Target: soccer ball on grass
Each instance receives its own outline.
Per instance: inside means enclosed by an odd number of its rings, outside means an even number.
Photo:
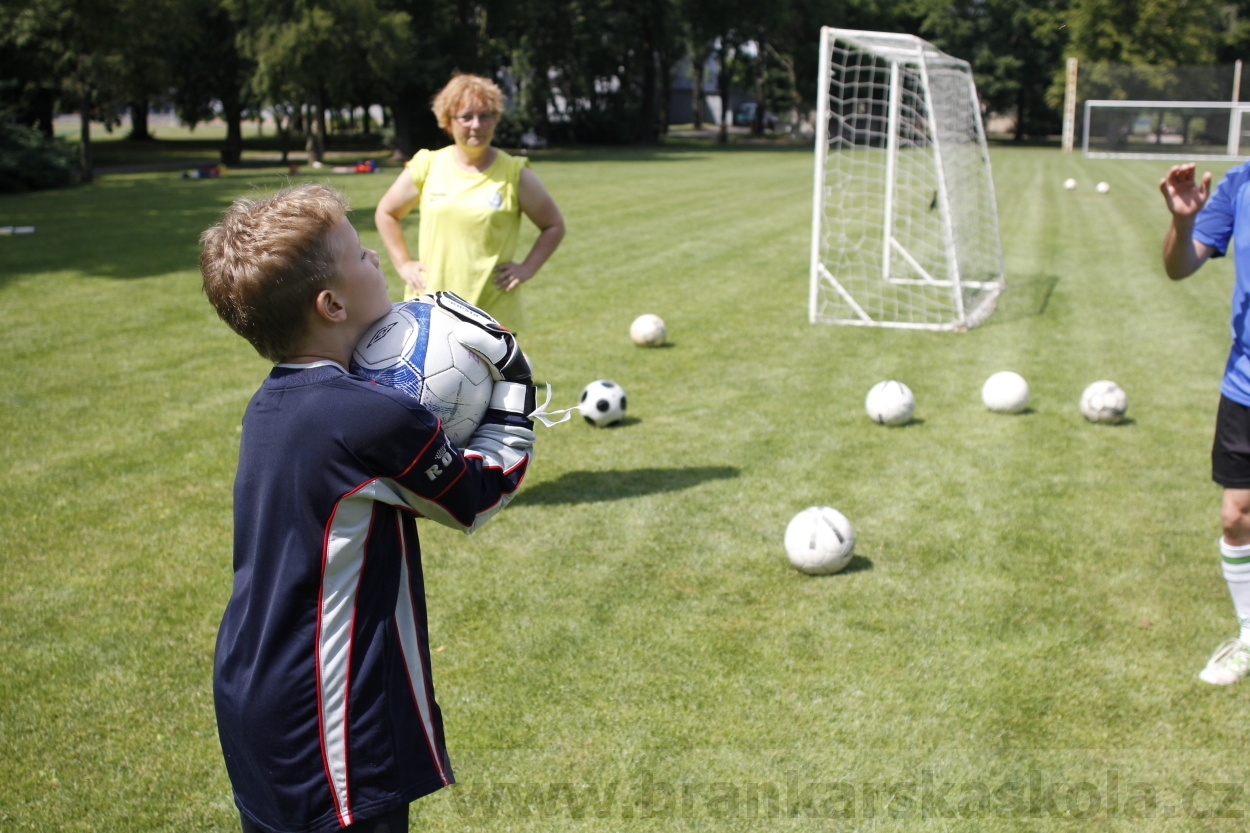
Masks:
[[[910,421],[914,413],[915,401],[912,391],[903,383],[893,380],[886,380],[878,383],[871,388],[866,398],[865,409],[872,420],[880,424],[892,426],[902,425]]]
[[[577,407],[586,422],[597,427],[605,427],[617,423],[624,417],[627,403],[624,390],[613,381],[602,379],[591,382],[584,388]]]
[[[810,507],[796,514],[786,527],[784,544],[787,555],[792,564],[802,572],[815,575],[825,575],[839,572],[851,562],[855,541],[855,533],[848,519],[841,512],[829,507]]]
[[[630,328],[630,337],[634,344],[641,347],[656,347],[661,346],[665,343],[667,335],[666,323],[656,314],[643,314],[633,321]]]
[[[1111,380],[1099,380],[1086,387],[1081,396],[1079,408],[1083,416],[1090,422],[1115,424],[1123,421],[1127,410],[1127,396],[1123,389]]]
[[[1030,396],[1028,384],[1023,377],[1013,371],[1001,371],[990,376],[983,385],[981,394],[984,405],[990,410],[1003,413],[1019,414],[1027,408]]]
[[[1105,181],[1100,181],[1096,186],[1096,191],[1101,194],[1109,193],[1111,189],[1111,184]]]
[[[1077,180],[1073,178],[1069,178],[1064,181],[1063,185],[1065,189],[1070,190],[1074,190],[1077,186]]]
[[[437,306],[420,300],[412,300],[394,305],[389,313],[369,327],[356,345],[351,361],[351,372],[386,386],[401,390],[416,399],[442,421],[442,429],[457,447],[465,443],[476,429],[489,405],[494,385],[487,363],[459,342],[454,333],[460,319]]]

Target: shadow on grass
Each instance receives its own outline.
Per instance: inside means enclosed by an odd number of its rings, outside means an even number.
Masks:
[[[24,246],[8,246],[4,268],[0,270],[0,287],[21,276],[75,271],[90,277],[129,280],[163,275],[173,272],[198,272],[199,236],[209,226],[217,222],[232,200],[240,196],[258,196],[275,190],[279,183],[261,185],[241,178],[182,180],[174,173],[106,178],[100,184],[24,194],[7,202],[6,209],[22,223],[36,226],[37,232]]]
[[[520,493],[510,505],[558,505],[603,502],[687,489],[708,481],[739,477],[739,469],[727,466],[708,466],[670,469],[650,468],[619,471],[581,471],[567,472],[555,480],[539,484]]]
[[[994,326],[1044,314],[1052,294],[1059,281],[1058,275],[1031,275],[1033,276],[1008,277],[1006,289],[998,299],[997,308],[982,326]]]
[[[870,571],[874,569],[874,565],[870,558],[854,555],[848,565],[836,575],[852,573],[864,571]]]
[[[1104,426],[1108,428],[1113,428],[1130,427],[1136,425],[1136,420],[1130,417],[1126,417],[1117,422],[1091,422],[1092,425]]]
[[[922,418],[913,417],[906,422],[895,425],[891,425],[883,423],[877,423],[889,430],[901,430],[909,428],[917,428],[925,425],[926,421]]]

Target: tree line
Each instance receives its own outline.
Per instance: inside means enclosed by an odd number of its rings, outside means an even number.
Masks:
[[[532,130],[554,142],[651,143],[665,133],[674,68],[687,65],[698,97],[706,65],[715,67],[722,102],[736,91],[758,101],[756,131],[765,111],[809,113],[814,107],[820,26],[914,33],[972,64],[983,105],[989,111],[1014,114],[1017,138],[1058,132],[1064,58],[1171,66],[1232,62],[1250,46],[1250,0],[578,0],[6,0],[0,7],[0,112],[51,137],[54,114],[70,111],[84,115],[80,149],[84,171],[91,168],[88,116],[115,125],[129,111],[133,139],[150,138],[146,117],[152,103],[167,103],[190,126],[218,116],[228,125],[222,160],[230,165],[243,153],[242,123],[262,111],[276,117],[281,137],[307,136],[314,159],[325,151],[328,112],[361,111],[367,128],[369,105],[382,105],[399,154],[443,142],[428,105],[432,96],[457,69],[504,79],[514,102],[501,130]]]

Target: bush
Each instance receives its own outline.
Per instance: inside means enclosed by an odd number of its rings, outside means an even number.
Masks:
[[[502,114],[495,128],[493,136],[493,142],[497,147],[508,148],[520,148],[520,137],[533,126],[528,117],[516,110],[508,110]]]
[[[627,145],[640,142],[641,132],[637,108],[627,105],[618,98],[610,99],[602,108],[579,108],[570,113],[567,121],[552,123],[550,138],[552,144]]]
[[[66,143],[46,138],[37,131],[17,122],[11,113],[0,111],[0,192],[17,192],[61,186],[73,182],[77,175],[77,164],[75,150]]]

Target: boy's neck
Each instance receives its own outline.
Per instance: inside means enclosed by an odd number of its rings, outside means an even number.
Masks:
[[[364,327],[347,327],[340,323],[329,323],[312,315],[306,336],[302,343],[297,345],[293,355],[284,359],[284,363],[295,364],[306,364],[327,360],[332,361],[345,368],[349,366],[352,353],[357,342],[364,331]]]
[[[306,361],[298,360],[298,356],[296,359],[290,359],[275,363],[276,366],[297,369],[305,369],[324,366],[334,366],[346,373],[347,369],[343,363],[330,359],[319,359]]]
[[[332,354],[328,351],[323,353],[305,351],[293,356],[284,358],[280,363],[284,364],[303,365],[329,361],[344,367],[350,362],[350,353],[344,355]]]

